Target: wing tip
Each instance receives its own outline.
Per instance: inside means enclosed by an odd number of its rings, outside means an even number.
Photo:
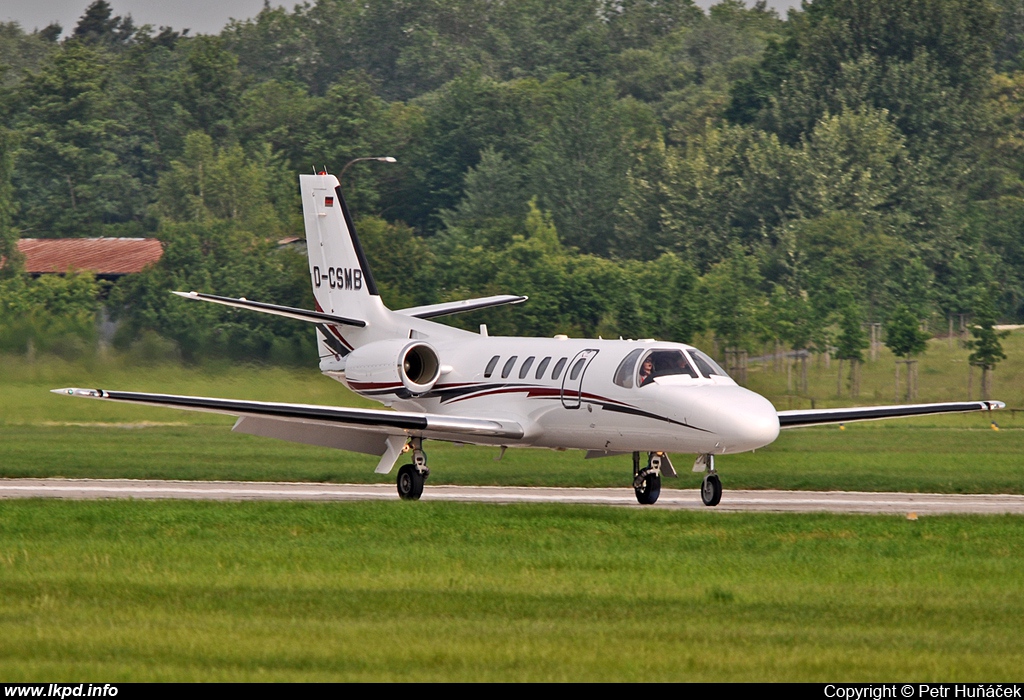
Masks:
[[[51,393],[70,396],[92,398],[104,398],[106,393],[104,390],[98,389],[94,389],[74,388],[70,387],[49,390]]]

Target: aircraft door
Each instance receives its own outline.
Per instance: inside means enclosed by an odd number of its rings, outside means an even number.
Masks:
[[[577,354],[568,365],[564,374],[561,389],[561,397],[562,405],[568,409],[579,409],[581,404],[582,384],[586,369],[599,351],[595,349],[586,349]]]

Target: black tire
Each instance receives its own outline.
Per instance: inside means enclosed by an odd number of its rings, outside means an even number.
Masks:
[[[645,469],[639,474],[642,480],[639,486],[635,487],[635,493],[638,503],[645,505],[652,505],[656,503],[660,495],[661,487],[661,478],[660,474]]]
[[[705,506],[713,507],[720,503],[722,492],[722,487],[721,482],[717,474],[708,474],[704,479],[701,488],[701,499]]]
[[[407,464],[400,468],[397,477],[397,488],[399,497],[404,500],[417,500],[421,497],[423,490],[425,478],[412,464]]]

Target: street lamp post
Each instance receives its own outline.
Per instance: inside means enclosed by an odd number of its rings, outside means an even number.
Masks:
[[[356,158],[348,162],[343,168],[338,177],[339,183],[340,184],[346,171],[355,163],[366,161],[376,161],[390,163],[396,163],[396,158],[389,156],[383,157],[364,157]]]

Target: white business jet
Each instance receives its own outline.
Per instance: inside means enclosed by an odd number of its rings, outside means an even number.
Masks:
[[[778,412],[767,399],[736,384],[710,357],[690,345],[649,340],[490,337],[482,325],[479,334],[432,322],[435,317],[526,301],[524,296],[504,295],[391,311],[383,305],[335,176],[324,173],[299,176],[316,311],[193,292],[174,292],[182,297],[283,316],[316,324],[321,371],[359,394],[377,400],[394,411],[73,388],[53,390],[71,396],[236,415],[233,431],[376,455],[378,473],[389,474],[402,454],[411,453],[411,462],[398,469],[397,488],[402,499],[419,499],[428,473],[425,439],[501,447],[516,446],[585,450],[587,458],[632,454],[634,491],[640,504],[654,504],[660,495],[662,475],[677,476],[668,452],[698,455],[692,470],[705,473],[700,495],[707,506],[718,505],[722,491],[714,456],[754,450],[772,443],[783,428],[929,414],[989,410],[1005,407],[1000,401],[986,401]]]

